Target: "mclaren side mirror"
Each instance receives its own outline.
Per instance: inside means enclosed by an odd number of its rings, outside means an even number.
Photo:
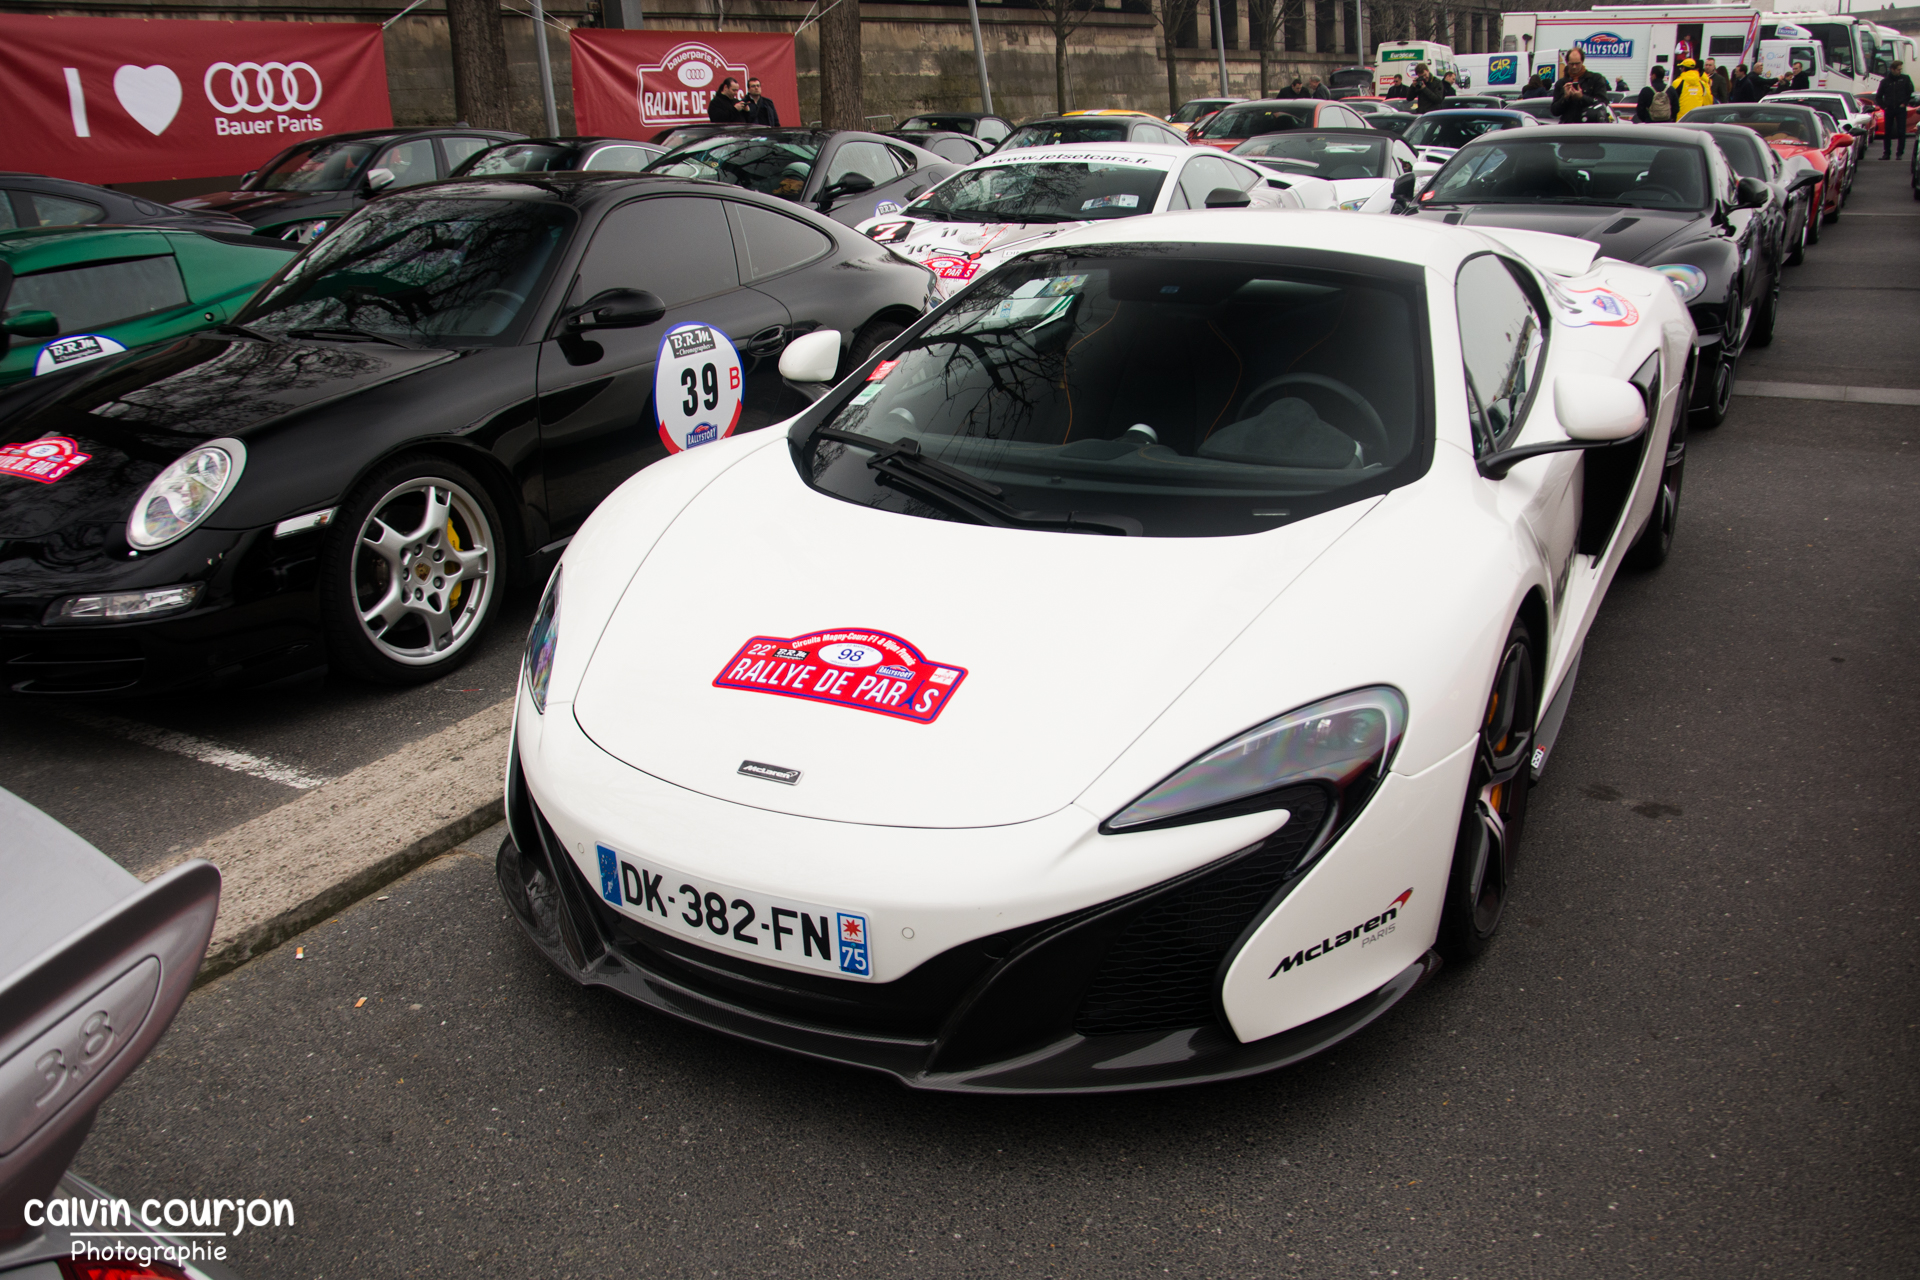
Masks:
[[[1763,207],[1769,202],[1770,194],[1767,185],[1757,178],[1743,176],[1736,185],[1736,207],[1751,209]]]
[[[660,320],[665,314],[666,306],[660,298],[649,291],[629,288],[605,289],[565,315],[566,331],[576,333],[597,329],[644,327]]]
[[[1212,190],[1204,200],[1205,207],[1209,209],[1232,208],[1243,208],[1251,205],[1252,199],[1249,193],[1241,189],[1229,187],[1220,187]]]
[[[824,213],[834,201],[844,196],[872,190],[875,184],[871,178],[864,174],[850,173],[826,187],[820,192],[817,202],[817,208]]]
[[[1518,447],[1491,454],[1477,462],[1480,473],[1490,479],[1501,479],[1519,462],[1547,454],[1603,447],[1635,439],[1648,425],[1648,407],[1638,387],[1624,379],[1601,375],[1565,374],[1555,379],[1553,396],[1555,412],[1568,439]]]
[[[0,332],[12,337],[33,339],[54,337],[59,333],[60,327],[55,313],[40,309],[22,309],[0,322]]]
[[[840,363],[842,335],[838,330],[824,329],[813,331],[791,341],[779,357],[778,372],[783,379],[802,386],[824,386],[833,382]]]
[[[1419,175],[1414,172],[1406,172],[1393,179],[1392,196],[1395,203],[1403,206],[1412,204],[1419,181]]]
[[[397,180],[397,175],[390,169],[382,167],[377,167],[369,171],[365,181],[366,188],[370,192],[377,192],[393,185]]]
[[[1789,193],[1809,190],[1819,185],[1822,179],[1821,175],[1816,172],[1808,171],[1801,174],[1792,180],[1788,187]]]

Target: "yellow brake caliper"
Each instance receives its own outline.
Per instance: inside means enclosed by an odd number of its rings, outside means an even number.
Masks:
[[[464,580],[455,585],[448,597],[448,611],[450,615],[457,610],[465,588]],[[448,544],[451,549],[457,552],[463,549],[451,518],[449,518],[446,529]]]

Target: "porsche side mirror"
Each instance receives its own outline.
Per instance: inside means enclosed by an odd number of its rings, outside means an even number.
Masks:
[[[823,387],[833,381],[840,362],[842,335],[839,330],[823,329],[808,333],[791,341],[782,353],[778,363],[778,372],[783,379],[804,386],[817,385]]]
[[[1396,205],[1405,206],[1412,203],[1419,180],[1419,175],[1414,172],[1406,172],[1395,178],[1392,185],[1392,198]]]
[[[1833,135],[1832,141],[1835,146],[1839,148],[1851,148],[1854,144],[1854,139],[1852,135],[1847,133],[1837,133]]]
[[[1205,199],[1205,207],[1209,209],[1230,208],[1243,208],[1251,205],[1252,199],[1248,192],[1237,188],[1221,187],[1212,190]]]
[[[11,337],[30,338],[48,338],[59,334],[60,327],[55,313],[40,309],[22,309],[0,322],[0,331]]]
[[[366,188],[370,192],[377,192],[393,185],[397,180],[397,176],[392,170],[382,167],[377,167],[369,171],[365,181]]]
[[[251,170],[243,174],[240,180],[239,187],[244,190],[249,188],[249,184],[258,176],[259,170]]]
[[[594,329],[643,327],[662,319],[667,307],[660,298],[649,291],[629,288],[616,288],[604,290],[568,312],[565,318],[566,330],[576,333]]]
[[[841,197],[871,190],[875,185],[872,179],[865,174],[851,173],[820,191],[816,207],[823,212],[827,210],[835,200]]]
[[[1736,185],[1736,207],[1749,209],[1763,207],[1769,202],[1770,194],[1768,187],[1756,177],[1742,177]]]
[[[1647,427],[1648,407],[1639,389],[1628,380],[1602,375],[1565,374],[1554,380],[1554,410],[1568,439],[1501,450],[1478,460],[1477,468],[1484,477],[1498,480],[1520,462],[1547,454],[1604,447],[1634,439]]]

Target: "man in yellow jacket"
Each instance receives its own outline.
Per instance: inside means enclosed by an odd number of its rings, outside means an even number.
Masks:
[[[1681,62],[1681,73],[1675,77],[1672,88],[1678,93],[1678,108],[1675,119],[1682,119],[1695,108],[1713,104],[1714,96],[1711,81],[1699,71],[1696,61],[1690,58]]]

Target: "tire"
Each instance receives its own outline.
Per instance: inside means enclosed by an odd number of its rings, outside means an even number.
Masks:
[[[1806,216],[1802,216],[1799,221],[1799,225],[1793,237],[1793,246],[1784,258],[1784,266],[1798,266],[1804,262],[1807,239],[1806,223],[1810,219]]]
[[[1825,196],[1824,189],[1820,191],[1805,229],[1804,244],[1810,246],[1819,244],[1822,233],[1821,229],[1826,219],[1822,207]]]
[[[1843,208],[1850,194],[1850,189],[1843,188],[1840,200],[1835,205],[1831,212],[1825,214],[1823,220],[1828,225],[1834,224],[1839,220]]]
[[[838,377],[844,378],[863,365],[874,353],[905,331],[907,326],[891,320],[875,319],[862,328],[856,336],[843,362]]]
[[[504,546],[501,518],[486,487],[467,469],[435,456],[396,458],[367,477],[342,504],[322,552],[319,576],[320,608],[331,661],[354,676],[378,683],[408,686],[434,679],[464,662],[491,621],[504,586],[500,578]]]
[[[1504,643],[1475,749],[1436,944],[1449,961],[1467,960],[1484,953],[1499,929],[1509,898],[1523,827],[1530,780],[1530,760],[1539,712],[1531,632],[1523,620],[1515,620]]]
[[[1780,301],[1780,281],[1778,268],[1776,269],[1769,284],[1765,299],[1754,315],[1747,342],[1750,347],[1767,347],[1773,341]]]
[[[1623,558],[1623,567],[1636,572],[1647,572],[1658,568],[1668,560],[1676,530],[1684,478],[1687,427],[1684,420],[1676,424],[1675,438],[1670,438],[1661,474],[1655,505],[1646,525]]]

